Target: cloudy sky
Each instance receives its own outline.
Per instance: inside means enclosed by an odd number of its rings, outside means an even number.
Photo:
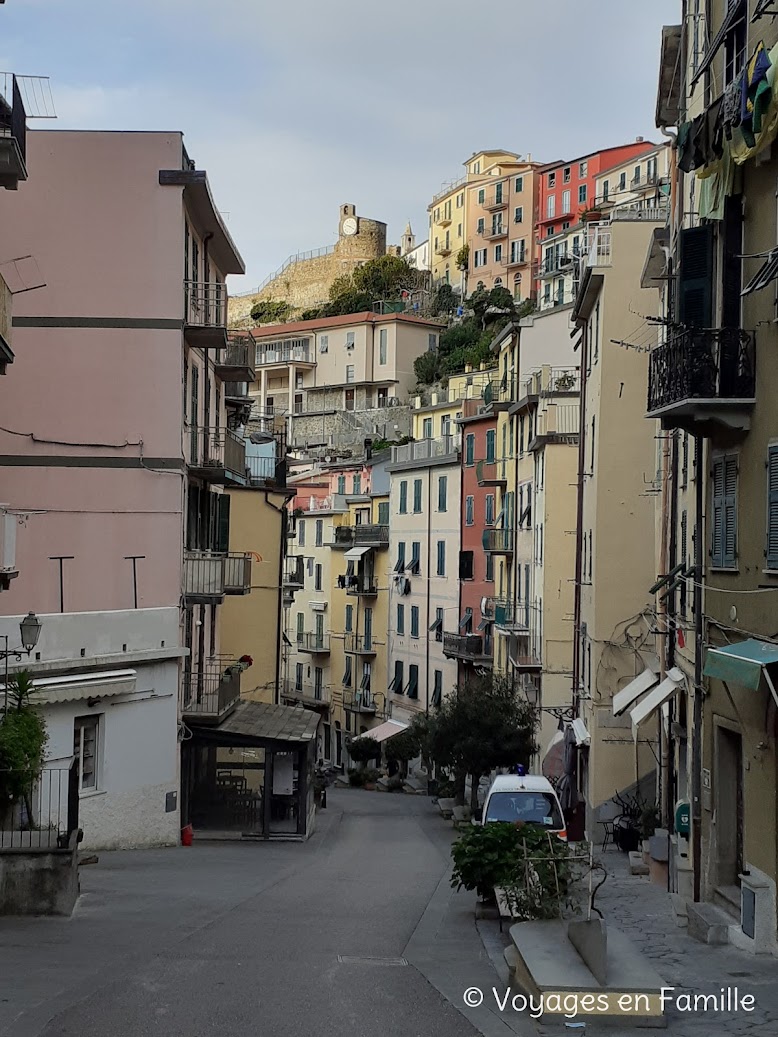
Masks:
[[[681,0],[491,0],[489,5],[457,0],[332,0],[8,0],[0,10],[0,70],[51,77],[60,128],[150,129],[183,130],[188,152],[209,174],[216,198],[247,263],[247,277],[231,279],[233,292],[253,287],[292,253],[333,243],[340,203],[354,202],[360,214],[386,221],[395,242],[410,218],[419,240],[425,236],[426,204],[443,182],[459,177],[463,160],[478,149],[501,147],[545,160],[566,158],[642,136],[657,139],[653,118],[661,25],[679,20]]]

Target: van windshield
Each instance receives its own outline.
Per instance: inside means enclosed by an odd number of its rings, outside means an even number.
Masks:
[[[485,821],[490,822],[522,822],[536,824],[551,830],[563,830],[564,824],[556,798],[550,793],[522,791],[514,792],[496,792],[489,797]]]

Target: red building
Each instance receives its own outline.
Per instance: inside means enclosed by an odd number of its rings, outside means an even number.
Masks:
[[[581,212],[597,203],[595,196],[595,179],[606,170],[619,165],[645,153],[656,147],[652,142],[638,138],[635,142],[594,152],[566,162],[561,162],[545,168],[540,178],[538,214],[536,228],[536,237],[539,244],[545,239],[578,223]]]
[[[497,511],[496,498],[501,462],[496,461],[496,418],[494,414],[468,414],[468,406],[459,422],[462,433],[462,503],[460,559],[460,610],[456,635],[460,650],[458,655],[460,680],[464,679],[474,666],[491,667],[493,658],[493,644],[494,556],[483,551],[483,531],[494,524]]]

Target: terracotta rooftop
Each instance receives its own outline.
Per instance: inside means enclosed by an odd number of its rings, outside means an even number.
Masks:
[[[375,324],[392,322],[414,324],[430,327],[440,328],[444,325],[440,320],[417,317],[402,313],[387,314],[383,315],[368,311],[359,313],[265,326],[251,329],[251,334],[256,338],[274,338],[304,331],[312,332],[321,329],[349,326],[358,324],[371,323]]]

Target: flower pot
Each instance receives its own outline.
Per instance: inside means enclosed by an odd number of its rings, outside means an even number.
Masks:
[[[193,826],[190,824],[185,826],[181,830],[181,846],[192,846],[193,842]]]

